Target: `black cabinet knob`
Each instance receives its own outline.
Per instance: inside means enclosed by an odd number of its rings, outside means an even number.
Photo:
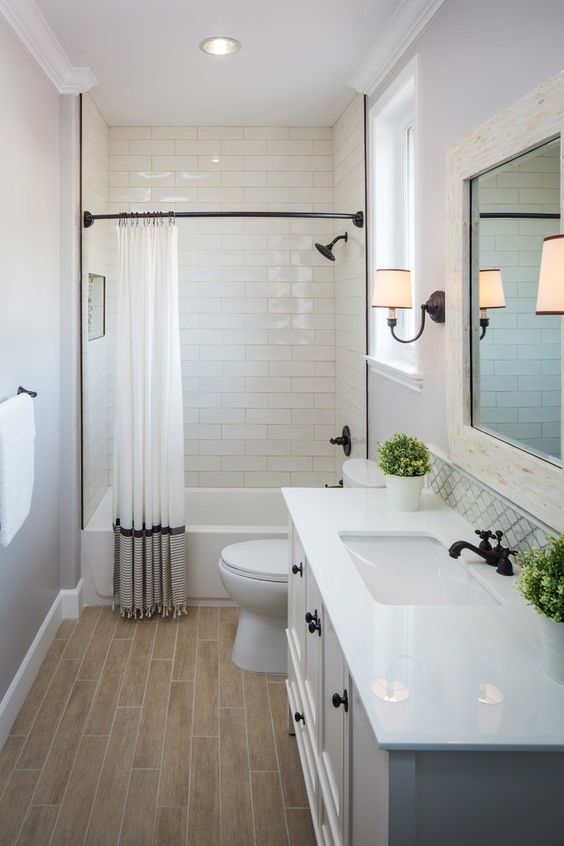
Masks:
[[[301,721],[305,726],[305,718],[303,714],[297,711],[296,711],[294,715],[294,718],[295,722],[299,724]]]
[[[317,631],[318,635],[321,636],[321,625],[320,621],[318,617],[317,609],[315,609],[313,613],[309,612],[305,613],[305,620],[308,625],[309,632],[313,634]]]
[[[334,693],[331,700],[334,707],[339,708],[342,704],[345,712],[348,712],[348,697],[347,690],[345,689],[342,696],[338,693]]]
[[[303,564],[301,561],[299,565],[295,564],[292,565],[291,570],[294,575],[300,574],[300,577],[303,577]]]

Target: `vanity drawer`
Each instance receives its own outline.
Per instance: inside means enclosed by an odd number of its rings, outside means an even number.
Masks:
[[[322,624],[323,628],[321,671],[321,690],[319,748],[320,780],[327,818],[332,830],[333,841],[337,844],[346,844],[349,782],[349,743],[352,699],[348,671],[338,639],[328,614],[324,612]]]
[[[291,556],[288,580],[288,634],[290,643],[296,658],[301,676],[305,675],[305,650],[306,628],[305,624],[307,563],[304,550],[299,537],[292,524],[291,529]]]
[[[311,725],[311,733],[317,748],[318,742],[320,674],[322,649],[324,635],[322,617],[323,616],[321,595],[311,569],[308,568],[306,575],[306,615],[304,615],[305,647],[305,655],[303,675],[304,685],[304,703]],[[309,614],[312,618],[309,623],[305,619]]]
[[[294,728],[305,786],[315,831],[318,829],[319,807],[319,781],[315,761],[314,752],[311,744],[306,717],[306,722],[294,723]],[[304,710],[300,695],[298,684],[293,671],[292,662],[290,662],[288,682],[287,681],[288,701],[292,720],[296,711],[304,715]]]
[[[329,815],[323,800],[321,804],[320,821],[320,825],[319,829],[321,846],[340,846],[340,842],[334,839],[333,834],[332,827],[329,820]]]

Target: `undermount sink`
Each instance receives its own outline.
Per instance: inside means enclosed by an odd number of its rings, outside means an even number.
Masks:
[[[438,539],[430,535],[368,534],[341,533],[340,537],[364,583],[378,603],[393,605],[445,605],[490,606],[499,604],[495,598],[484,588],[463,563],[450,557],[446,548]]]

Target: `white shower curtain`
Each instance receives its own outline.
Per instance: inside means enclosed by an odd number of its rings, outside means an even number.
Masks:
[[[114,574],[114,598],[123,616],[139,618],[157,613],[178,615],[186,610],[183,398],[182,390],[178,306],[178,253],[176,224],[169,219],[120,221],[118,228],[118,287],[113,485],[113,508],[115,543]]]

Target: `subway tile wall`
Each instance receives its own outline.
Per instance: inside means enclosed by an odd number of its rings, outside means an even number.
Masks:
[[[332,238],[333,221],[271,219],[208,219],[178,220],[179,240],[180,308],[186,447],[185,478],[187,486],[244,487],[333,484],[335,480],[335,448],[329,444],[335,421],[335,331],[333,266],[313,249],[314,242]],[[110,173],[109,208],[116,211],[171,210],[243,210],[333,211],[333,139],[330,127],[111,127],[109,133]]]
[[[353,442],[351,457],[365,457],[367,447],[366,424],[367,403],[366,380],[366,267],[365,259],[366,230],[335,221],[335,235],[348,231],[348,242],[337,244],[338,258],[335,264],[336,360],[335,401],[336,430],[340,432],[345,423],[350,427]],[[365,210],[364,97],[358,93],[333,127],[335,209]],[[337,473],[340,479],[343,454],[340,450],[336,455]]]
[[[109,482],[109,340],[107,335],[92,341],[88,341],[88,273],[94,273],[109,277],[109,225],[101,220],[94,227],[83,231],[83,274],[82,319],[83,333],[82,352],[83,430],[83,483],[84,517],[85,523],[89,520],[107,489]],[[83,96],[82,186],[84,207],[102,213],[107,210],[108,196],[109,134],[107,125],[93,102],[88,96]]]
[[[364,324],[364,231],[348,224],[349,244],[339,244],[335,266],[314,250],[315,240],[325,243],[344,227],[331,220],[201,219],[179,220],[180,311],[185,421],[185,479],[188,486],[246,487],[335,484],[341,476],[342,452],[328,441],[347,422],[353,432],[353,455],[365,455]],[[334,127],[107,127],[107,170],[86,167],[84,178],[94,184],[83,205],[92,212],[209,210],[356,211],[364,206],[364,102],[359,95],[352,102]],[[85,233],[85,275],[97,242],[103,254],[91,265],[108,270],[107,337],[103,345],[98,419],[85,417],[88,441],[96,435],[96,447],[86,469],[100,483],[91,499],[93,507],[111,480],[114,385],[116,251],[112,225],[97,224]],[[102,133],[101,118],[87,94],[83,138]]]

